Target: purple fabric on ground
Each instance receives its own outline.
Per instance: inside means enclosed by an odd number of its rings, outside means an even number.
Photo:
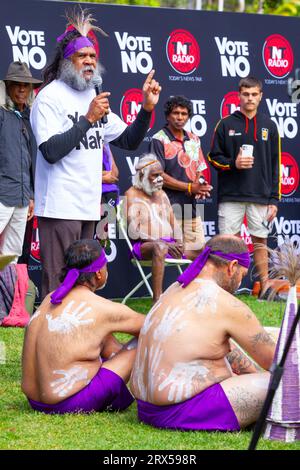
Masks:
[[[186,430],[229,431],[239,431],[240,427],[236,416],[229,401],[220,384],[216,383],[202,392],[186,401],[175,404],[163,406],[154,405],[137,399],[138,413],[139,420],[154,427],[171,429]]]
[[[122,378],[112,371],[103,367],[102,366],[88,385],[76,394],[66,399],[59,403],[50,405],[38,402],[28,399],[31,406],[34,410],[50,414],[79,413],[77,412],[88,413],[94,411],[122,411],[129,407],[134,400]]]
[[[141,252],[141,247],[144,242],[139,241],[139,242],[134,242],[132,251],[130,254],[131,259],[133,257],[139,260],[139,261],[143,260]],[[161,240],[170,243],[176,243],[176,240],[172,238],[162,237]],[[170,259],[174,259],[168,252],[167,254],[165,257],[165,258]],[[182,259],[186,259],[186,257],[183,253]]]

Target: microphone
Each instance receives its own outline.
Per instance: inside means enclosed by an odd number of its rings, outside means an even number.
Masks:
[[[103,81],[100,75],[93,77],[93,82],[96,94],[97,95],[101,94],[102,90],[102,85]],[[104,125],[108,123],[107,115],[105,114],[101,119],[101,123]]]

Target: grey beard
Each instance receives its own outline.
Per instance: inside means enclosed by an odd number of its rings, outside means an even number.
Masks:
[[[84,67],[80,72],[76,70],[72,62],[67,59],[63,59],[60,66],[59,79],[66,83],[70,87],[78,91],[84,91],[93,88],[94,86],[93,78],[99,76],[100,76],[100,68],[97,64],[95,69],[89,66]],[[91,69],[94,71],[94,77],[89,80],[86,80],[81,72]]]
[[[141,188],[147,195],[152,196],[153,193],[162,189],[162,187],[156,187],[155,185],[151,185],[149,181],[148,176],[146,177],[144,176],[141,183]]]

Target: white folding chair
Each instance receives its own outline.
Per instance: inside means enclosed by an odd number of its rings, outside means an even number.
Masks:
[[[141,261],[133,257],[131,260],[132,265],[136,267],[139,271],[142,278],[142,280],[126,295],[122,301],[122,304],[125,304],[129,298],[133,296],[134,293],[138,291],[139,288],[145,285],[151,297],[153,297],[153,292],[151,287],[148,281],[151,278],[152,274],[151,272],[147,274],[144,272],[143,268],[152,268],[152,261],[143,260]],[[133,248],[131,241],[128,236],[127,230],[127,226],[124,215],[122,210],[123,200],[117,207],[117,220],[120,232],[122,236],[126,242],[131,253]],[[188,265],[192,263],[192,261],[187,259],[165,259],[165,267],[169,267],[176,266],[180,274],[182,273],[181,266]]]

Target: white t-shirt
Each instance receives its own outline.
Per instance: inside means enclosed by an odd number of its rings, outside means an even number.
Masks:
[[[38,149],[35,179],[35,215],[53,218],[75,220],[100,220],[101,187],[102,177],[102,154],[103,140],[109,142],[117,138],[124,131],[127,126],[116,114],[109,112],[108,121],[104,128],[97,122],[89,129],[77,148],[73,149],[70,153],[54,164],[48,163]],[[63,133],[73,127],[73,122],[78,120],[81,115],[86,115],[90,104],[95,95],[95,91],[91,89],[84,91],[78,91],[73,89],[60,80],[55,80],[39,92],[34,102],[31,113],[31,123],[37,142],[38,147],[55,134]]]

